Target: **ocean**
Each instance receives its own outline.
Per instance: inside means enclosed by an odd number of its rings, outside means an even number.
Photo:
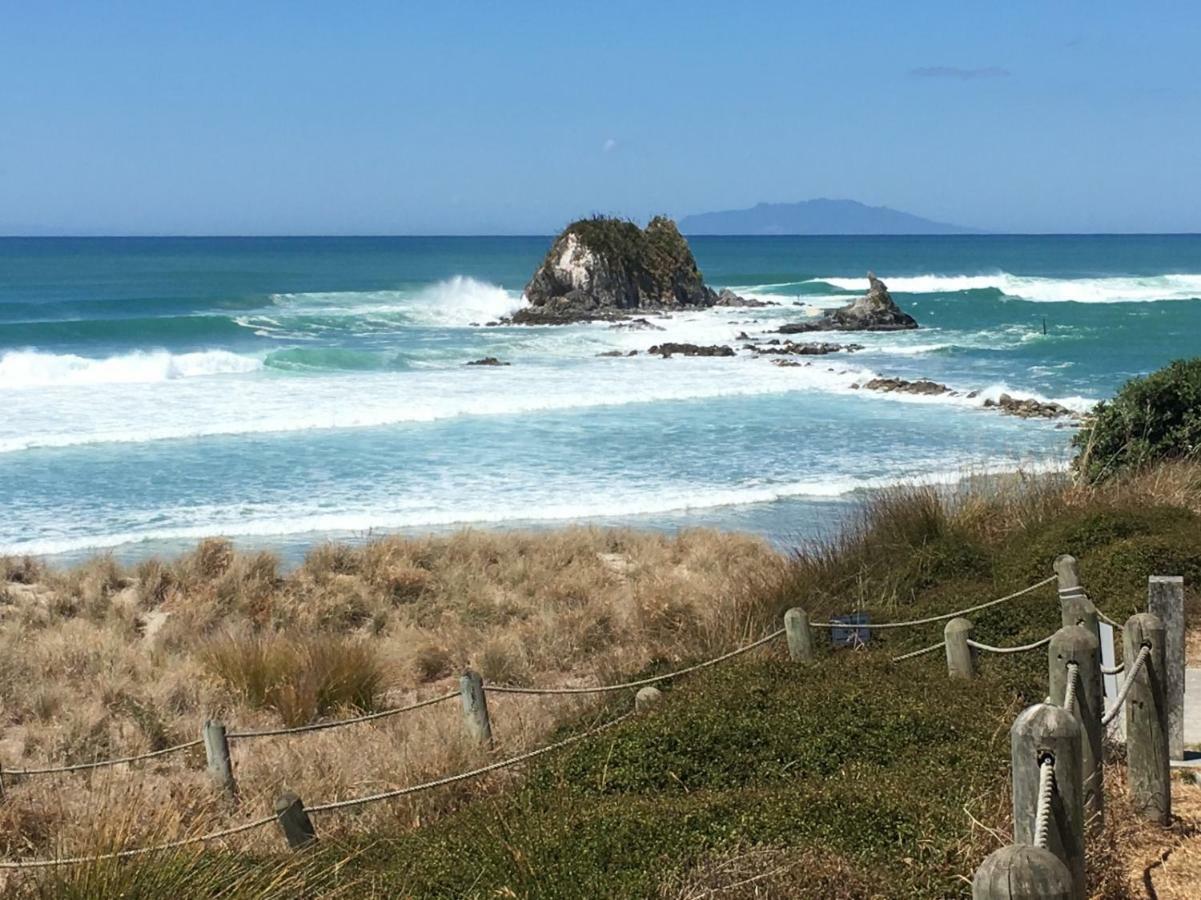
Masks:
[[[71,560],[107,548],[123,559],[176,552],[209,535],[227,535],[241,546],[271,548],[293,562],[317,541],[473,527],[543,527],[579,522],[667,529],[701,525],[757,532],[784,546],[834,534],[866,490],[900,482],[950,482],[976,472],[1064,467],[1072,431],[1061,422],[1022,420],[982,408],[1005,391],[1085,410],[1133,376],[1198,352],[1201,302],[1201,236],[884,236],[878,237],[696,237],[690,241],[708,284],[782,305],[759,309],[726,308],[650,317],[663,331],[618,330],[604,323],[562,327],[486,327],[521,304],[521,290],[550,245],[552,237],[372,238],[0,238],[0,552]],[[863,294],[869,268],[885,280],[898,303],[922,324],[917,331],[830,338],[864,344],[862,352],[807,358],[809,366],[780,367],[741,349],[735,358],[599,357],[671,340],[732,345]],[[940,380],[960,396],[901,396],[854,389],[875,374]],[[465,363],[489,355],[512,365],[480,368]]]

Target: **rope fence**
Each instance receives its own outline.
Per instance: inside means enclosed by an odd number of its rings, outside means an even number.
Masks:
[[[1126,700],[1140,670],[1145,664],[1151,652],[1151,645],[1143,644],[1130,668],[1116,698],[1110,710],[1102,716],[1101,723],[1103,727],[1108,726],[1116,717]]]
[[[985,644],[969,639],[967,641],[968,646],[981,651],[997,654],[1011,654],[1024,652],[1045,646],[1051,641],[1052,635],[1045,638],[1025,645],[1006,647],[998,647]]]
[[[1053,755],[1047,754],[1040,760],[1039,769],[1038,796],[1034,828],[1033,846],[1045,849],[1048,843],[1048,833],[1055,783],[1055,763]]]
[[[1101,812],[1100,732],[1126,709],[1129,781],[1136,809],[1166,825],[1170,821],[1170,791],[1160,773],[1167,773],[1166,714],[1152,698],[1163,696],[1164,624],[1152,614],[1135,615],[1121,628],[1126,642],[1123,663],[1105,668],[1096,639],[1077,625],[1094,608],[1075,577],[1074,559],[1063,557],[1056,561],[1056,574],[1006,596],[949,613],[899,623],[809,622],[807,614],[797,607],[784,613],[784,626],[735,649],[671,672],[604,686],[542,687],[486,684],[478,673],[469,670],[460,678],[460,689],[374,713],[307,725],[226,732],[221,722],[205,722],[202,738],[135,756],[43,768],[4,770],[0,773],[14,776],[57,774],[144,761],[204,745],[210,773],[217,777],[230,797],[236,794],[228,742],[286,737],[379,720],[461,698],[466,732],[482,749],[493,746],[486,694],[593,695],[638,689],[633,710],[555,741],[478,767],[411,785],[307,806],[294,793],[276,798],[274,814],[234,825],[232,827],[139,848],[86,856],[0,860],[0,870],[35,869],[116,860],[220,841],[277,822],[292,849],[317,841],[317,834],[308,815],[333,813],[405,797],[509,769],[611,730],[662,696],[654,686],[728,661],[785,636],[792,662],[814,663],[812,628],[891,629],[944,622],[944,640],[891,658],[894,663],[946,650],[948,675],[953,678],[976,678],[975,652],[1010,655],[1048,647],[1052,695],[1062,696],[1062,704],[1035,704],[1023,712],[1011,728],[1015,840],[1046,852],[1039,858],[996,852],[980,867],[973,884],[988,883],[972,895],[980,900],[1012,900],[1011,885],[1026,883],[1010,877],[1012,865],[1051,867],[1034,873],[1084,885],[1084,809],[1092,816]],[[973,640],[971,623],[964,616],[1029,594],[1058,579],[1063,628],[1035,642],[1004,648]],[[1101,675],[1125,674],[1110,710],[1099,716]],[[1066,579],[1060,561],[1071,560]]]

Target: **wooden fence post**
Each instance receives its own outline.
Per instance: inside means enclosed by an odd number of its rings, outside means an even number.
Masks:
[[[662,699],[662,693],[659,689],[652,686],[648,686],[640,689],[635,696],[635,712],[641,712],[645,711]]]
[[[1068,681],[1068,663],[1075,663],[1077,667],[1077,679],[1074,708],[1069,710],[1077,719],[1083,731],[1082,756],[1081,761],[1085,810],[1088,817],[1100,819],[1104,812],[1102,749],[1104,733],[1101,720],[1104,711],[1100,669],[1098,663],[1098,640],[1084,625],[1075,625],[1059,629],[1052,637],[1048,647],[1049,692],[1052,703],[1063,707]]]
[[[1167,686],[1165,677],[1166,635],[1164,623],[1152,613],[1133,615],[1126,623],[1123,634],[1126,677],[1132,679],[1125,704],[1128,777],[1133,804],[1142,816],[1166,826],[1171,822],[1171,797],[1168,719],[1169,706],[1166,701]],[[1130,667],[1145,645],[1150,645],[1150,654],[1138,673],[1131,673]]]
[[[300,850],[316,841],[317,837],[314,827],[301,799],[295,793],[288,791],[278,796],[274,803],[274,810],[284,836],[292,850]]]
[[[976,871],[972,884],[972,900],[1062,900],[1070,900],[1072,893],[1071,875],[1062,861],[1047,849],[1024,845],[1009,845],[991,853]]]
[[[1183,720],[1184,715],[1185,667],[1184,627],[1184,585],[1182,576],[1151,576],[1148,581],[1148,611],[1157,617],[1165,628],[1164,647],[1164,685],[1170,758],[1180,760],[1184,758]]]
[[[1083,786],[1081,777],[1082,731],[1076,717],[1059,707],[1051,704],[1035,704],[1020,713],[1010,730],[1012,758],[1014,837],[1016,843],[1033,845],[1035,841],[1036,816],[1038,804],[1041,761],[1049,755],[1054,761],[1055,786],[1047,832],[1047,849],[1062,861],[1071,875],[1071,899],[1086,900],[1085,875]]]
[[[1082,590],[1079,576],[1077,560],[1072,555],[1064,554],[1056,558],[1053,565],[1054,571],[1057,577],[1058,587],[1060,596]]]
[[[949,674],[953,678],[973,678],[975,674],[975,653],[967,642],[972,633],[972,626],[969,620],[962,618],[955,618],[947,622],[944,628],[945,648]]]
[[[206,754],[208,771],[220,784],[225,793],[231,797],[236,796],[237,789],[233,771],[226,729],[222,722],[215,720],[206,720],[201,733]]]
[[[802,608],[790,608],[784,615],[784,624],[790,659],[794,662],[808,663],[813,661],[813,647],[812,632],[807,614]]]
[[[469,668],[460,678],[460,690],[463,706],[465,727],[468,733],[478,744],[490,744],[492,737],[490,722],[482,676]]]

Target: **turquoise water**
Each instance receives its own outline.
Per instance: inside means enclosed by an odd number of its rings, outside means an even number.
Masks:
[[[296,556],[315,541],[396,530],[421,532],[464,525],[507,527],[583,521],[665,528],[702,524],[758,531],[784,543],[837,529],[859,491],[898,481],[949,481],[973,471],[1064,465],[1069,431],[1053,423],[1022,421],[983,410],[980,403],[1003,392],[1052,399],[1083,410],[1127,379],[1200,349],[1201,236],[941,237],[694,238],[692,244],[709,284],[784,304],[770,309],[721,309],[654,318],[664,332],[627,332],[602,324],[552,328],[483,327],[521,304],[520,290],[548,248],[551,238],[0,239],[0,552],[76,556],[103,547],[130,557],[179,549],[203,535],[220,534]],[[923,327],[913,332],[855,337],[867,350],[784,369],[744,353],[733,359],[597,358],[601,351],[645,348],[664,339],[742,345],[734,338],[807,317],[864,291],[866,270],[874,269]],[[874,373],[937,379],[979,398],[898,398],[851,388]],[[482,355],[510,361],[509,368],[466,367]]]

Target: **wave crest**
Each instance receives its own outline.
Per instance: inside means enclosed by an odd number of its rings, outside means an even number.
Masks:
[[[885,277],[890,290],[900,293],[952,293],[980,290],[995,290],[1007,296],[1034,302],[1064,302],[1097,303],[1150,302],[1165,300],[1184,300],[1201,298],[1201,274],[1166,274],[1147,276],[1113,276],[1089,278],[1057,278],[1038,276],[1018,276],[1003,271],[991,274],[969,275],[929,275]],[[807,284],[824,284],[841,290],[854,291],[867,290],[864,278],[821,277],[808,280]]]
[[[203,376],[246,373],[262,368],[262,363],[258,359],[222,350],[210,350],[177,354],[166,351],[142,351],[102,358],[91,358],[70,354],[56,354],[30,350],[4,352],[0,357],[0,388],[17,388],[68,385],[157,382]]]

